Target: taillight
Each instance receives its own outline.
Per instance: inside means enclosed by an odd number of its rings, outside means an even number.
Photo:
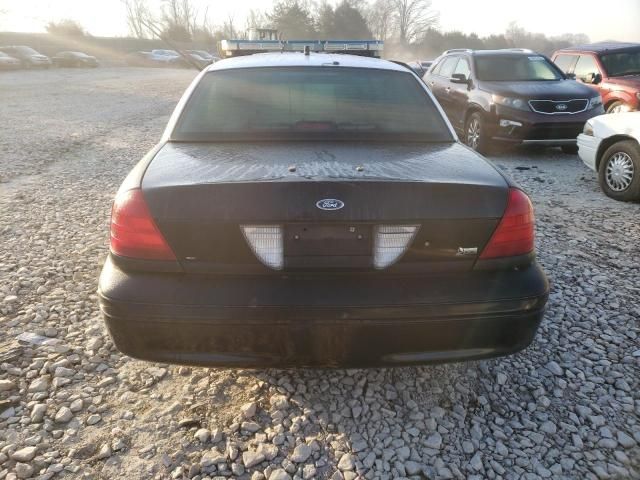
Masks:
[[[159,230],[154,221],[140,189],[133,189],[119,194],[114,202],[111,219],[111,235],[110,244],[111,252],[119,256],[138,259],[155,260],[176,260],[176,257]]]
[[[479,259],[489,259],[522,255],[532,252],[534,248],[534,215],[532,203],[527,195],[519,189],[510,188],[506,210],[498,226],[481,254]]]

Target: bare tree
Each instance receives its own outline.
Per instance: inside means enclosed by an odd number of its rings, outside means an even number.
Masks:
[[[87,35],[87,33],[81,25],[77,21],[70,19],[64,19],[57,22],[51,21],[45,27],[48,33],[55,35],[58,35],[74,37],[82,37]]]
[[[131,34],[138,38],[146,38],[149,34],[148,30],[145,25],[150,19],[150,15],[146,0],[122,0],[126,8],[127,22]]]
[[[400,43],[407,44],[418,40],[425,34],[428,29],[437,25],[439,14],[431,9],[431,0],[393,0],[391,3],[396,32]]]
[[[393,4],[387,0],[375,0],[367,9],[365,13],[365,17],[370,31],[375,39],[386,40],[392,35],[393,25]]]
[[[193,5],[191,0],[163,0],[163,13],[164,31],[167,36],[175,40],[186,41],[190,41],[198,26],[198,14],[197,10]]]
[[[222,33],[225,38],[236,38],[237,34],[234,23],[234,16],[230,13],[227,18],[224,22],[222,28]]]
[[[529,36],[528,32],[524,28],[520,27],[516,21],[511,21],[508,26],[505,32],[505,38],[510,42],[511,46],[516,47],[523,47],[527,40]]]
[[[256,29],[265,28],[268,22],[265,15],[262,11],[251,9],[248,14],[246,20],[246,31],[248,32]]]

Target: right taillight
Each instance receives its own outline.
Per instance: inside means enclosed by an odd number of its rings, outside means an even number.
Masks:
[[[534,250],[534,215],[532,203],[527,195],[517,188],[510,188],[506,210],[491,238],[481,254],[479,259],[490,259],[515,256],[528,254]]]

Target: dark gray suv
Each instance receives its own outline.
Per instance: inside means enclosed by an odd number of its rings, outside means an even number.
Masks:
[[[570,79],[545,56],[529,50],[515,49],[475,51],[464,49],[456,49],[445,52],[425,75],[424,80],[442,106],[452,124],[466,144],[478,151],[486,151],[493,141],[561,146],[566,153],[577,153],[576,139],[588,119],[603,113],[602,100],[598,92],[592,88]]]

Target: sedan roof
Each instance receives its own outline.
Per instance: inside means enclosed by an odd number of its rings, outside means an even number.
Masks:
[[[406,72],[406,68],[389,61],[374,58],[355,55],[341,54],[311,53],[308,56],[301,52],[277,52],[275,53],[263,53],[237,57],[221,60],[208,67],[207,71],[243,68],[270,67],[328,66],[335,66],[362,68],[390,70]]]

